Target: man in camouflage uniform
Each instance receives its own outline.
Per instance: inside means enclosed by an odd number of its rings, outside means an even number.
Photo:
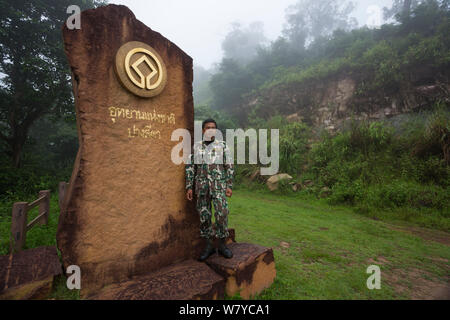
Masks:
[[[229,211],[226,197],[231,197],[233,181],[234,169],[230,152],[225,142],[215,139],[216,122],[212,119],[207,119],[202,123],[203,140],[195,143],[186,168],[186,185],[187,199],[192,202],[193,196],[193,189],[195,190],[196,200],[196,207],[200,217],[200,236],[206,239],[206,246],[199,259],[201,262],[205,260],[216,251],[213,245],[214,231],[212,224],[212,211],[211,202],[213,203],[215,211],[215,235],[219,240],[218,252],[226,258],[232,258],[232,251],[225,244],[225,240],[228,235],[228,215]]]

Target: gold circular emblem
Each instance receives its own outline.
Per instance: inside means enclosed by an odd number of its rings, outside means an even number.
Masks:
[[[134,94],[141,97],[152,97],[161,93],[165,86],[167,81],[167,76],[165,64],[157,52],[150,46],[142,42],[132,41],[121,46],[116,55],[115,64],[115,71],[122,85],[128,90]]]

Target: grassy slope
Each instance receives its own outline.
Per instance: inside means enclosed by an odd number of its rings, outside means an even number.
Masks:
[[[277,277],[272,287],[266,290],[257,298],[266,299],[392,299],[418,297],[417,293],[443,284],[450,274],[449,269],[450,247],[437,242],[427,241],[404,232],[392,230],[392,226],[384,222],[376,221],[354,213],[349,208],[325,205],[322,201],[275,195],[262,192],[236,190],[230,202],[229,226],[236,229],[236,237],[238,242],[251,242],[274,248],[277,272]],[[26,248],[47,245],[56,245],[55,239],[59,207],[55,194],[51,201],[51,213],[48,226],[37,226],[28,233]],[[366,268],[372,264],[379,264],[382,272],[381,290],[368,290],[366,286]],[[6,215],[7,206],[3,206],[0,218],[0,254],[6,254],[11,219]],[[77,290],[69,291],[65,285],[65,278],[61,277],[56,282],[51,298],[62,299],[79,299]],[[289,243],[289,249],[281,246],[281,242]],[[450,236],[446,233],[441,233],[447,240]],[[36,215],[35,211],[29,218],[29,221]],[[417,285],[417,278],[422,278]]]
[[[265,299],[395,299],[426,298],[433,288],[444,286],[450,275],[450,247],[439,242],[427,241],[407,233],[393,230],[390,224],[370,219],[354,213],[349,208],[326,205],[322,202],[310,199],[306,200],[290,197],[239,190],[231,198],[229,226],[236,229],[236,238],[238,242],[251,242],[274,248],[277,273],[277,277],[272,287],[264,291],[258,298]],[[368,290],[366,286],[368,275],[365,270],[372,264],[378,264],[381,268],[381,290]],[[289,248],[282,247],[281,242],[289,243]],[[449,239],[450,235],[444,232],[443,237]]]

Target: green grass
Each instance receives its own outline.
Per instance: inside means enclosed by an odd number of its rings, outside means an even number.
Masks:
[[[428,241],[408,233],[393,230],[391,224],[355,213],[351,207],[328,205],[325,200],[317,200],[312,197],[274,194],[259,190],[237,189],[230,200],[229,228],[236,228],[236,241],[253,243],[274,248],[277,276],[272,286],[254,298],[261,299],[410,299],[416,289],[415,278],[407,275],[412,271],[425,280],[443,284],[448,279],[450,272],[450,248],[438,242]],[[49,222],[48,226],[37,226],[27,233],[26,248],[50,245],[56,245],[56,234],[59,208],[56,195],[52,195]],[[7,254],[9,246],[10,214],[12,203],[1,203],[0,214],[1,254]],[[78,290],[67,290],[65,277],[61,276],[56,279],[50,299],[80,299]],[[381,290],[367,290],[366,283],[368,276],[366,270],[375,261],[381,261]],[[287,242],[290,248],[282,248],[280,242]],[[390,280],[395,277],[400,278],[397,284]],[[29,221],[38,213],[32,212]],[[449,239],[450,234],[439,232]],[[240,299],[238,295],[226,299]],[[402,271],[407,276],[402,277]]]
[[[356,214],[349,207],[327,205],[325,201],[269,194],[265,192],[239,190],[235,192],[230,202],[229,228],[236,228],[236,241],[254,243],[274,248],[277,276],[272,286],[255,298],[262,299],[410,299],[415,285],[405,288],[394,281],[387,281],[403,273],[420,273],[438,283],[444,283],[449,275],[450,248],[443,244],[425,240],[404,232],[392,230],[386,222],[378,221]],[[381,269],[381,290],[367,290],[366,281],[369,276],[366,272],[367,267],[380,259],[385,262],[379,265]],[[289,248],[282,248],[281,242],[289,242]],[[432,259],[439,259],[438,264]]]

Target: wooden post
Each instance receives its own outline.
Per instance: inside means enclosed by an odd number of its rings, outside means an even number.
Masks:
[[[12,214],[11,231],[11,242],[10,244],[11,248],[11,252],[16,252],[21,251],[25,244],[27,227],[27,214],[28,202],[16,202],[13,206]]]
[[[60,210],[62,210],[62,206],[63,206],[66,189],[68,185],[68,183],[64,182],[60,182],[59,184],[58,193],[58,197]]]
[[[50,190],[43,190],[39,191],[39,198],[45,195],[45,199],[39,204],[39,211],[38,215],[45,213],[40,220],[39,224],[42,225],[46,225],[48,224],[48,220],[50,208]]]

